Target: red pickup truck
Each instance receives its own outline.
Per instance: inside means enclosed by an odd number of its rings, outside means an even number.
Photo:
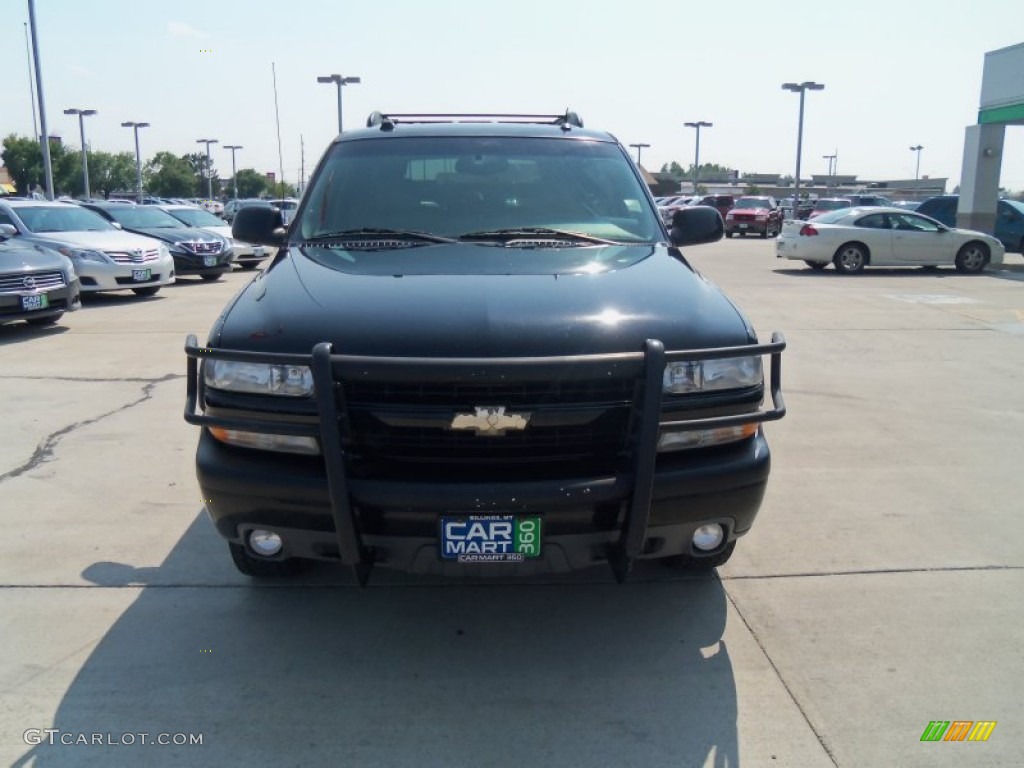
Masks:
[[[724,217],[726,237],[732,237],[737,234],[744,235],[751,233],[757,233],[763,238],[777,236],[781,230],[783,215],[781,210],[774,198],[765,196],[745,196],[737,199],[734,206]]]

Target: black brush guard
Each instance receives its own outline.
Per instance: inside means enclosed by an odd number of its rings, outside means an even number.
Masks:
[[[323,456],[341,563],[351,566],[360,585],[366,585],[373,562],[373,552],[364,547],[348,489],[342,433],[348,424],[342,381],[412,382],[457,381],[484,384],[514,380],[543,381],[554,378],[593,379],[614,376],[642,381],[640,400],[634,404],[638,418],[632,444],[633,485],[621,535],[608,558],[617,579],[623,582],[643,547],[652,494],[659,430],[696,431],[779,420],[787,413],[781,389],[781,354],[787,345],[782,334],[775,332],[770,343],[694,350],[666,351],[661,341],[647,339],[641,352],[551,357],[504,358],[435,358],[383,357],[333,354],[330,342],[317,343],[310,355],[239,351],[198,346],[195,334],[187,337],[185,351],[187,358],[187,393],[184,419],[195,426],[318,438]],[[205,384],[198,361],[206,358],[266,364],[308,366],[312,372],[319,421],[315,424],[249,418],[213,417],[197,412],[197,405],[205,406]],[[661,422],[663,373],[666,363],[770,355],[770,387],[772,410],[670,422]]]

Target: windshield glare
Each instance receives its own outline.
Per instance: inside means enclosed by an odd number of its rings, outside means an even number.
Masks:
[[[646,192],[620,148],[612,143],[563,139],[492,137],[409,137],[340,142],[332,147],[310,191],[297,230],[303,238],[356,229],[413,230],[454,237],[473,232],[527,228],[559,229],[622,242],[652,242],[663,238],[659,221],[653,213]]]
[[[196,227],[220,227],[226,225],[223,220],[204,210],[200,209],[186,209],[175,209],[168,213],[176,219]]]
[[[735,208],[747,209],[768,208],[770,207],[769,201],[764,198],[741,198],[735,202]]]
[[[167,213],[156,208],[144,206],[134,207],[123,206],[106,210],[116,221],[129,228],[182,228],[182,223]]]
[[[109,222],[97,213],[75,206],[29,206],[18,208],[16,212],[28,230],[34,233],[53,232],[102,231],[114,229]]]

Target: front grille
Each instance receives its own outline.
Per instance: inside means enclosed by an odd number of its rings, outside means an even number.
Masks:
[[[223,249],[223,244],[219,242],[209,241],[193,241],[179,243],[182,247],[198,255],[208,255],[221,253]]]
[[[30,292],[43,289],[49,289],[62,287],[66,284],[62,271],[57,271],[36,272],[27,274],[7,275],[0,275],[0,293],[19,293]]]
[[[752,213],[738,213],[734,211],[732,214],[733,219],[739,221],[752,221],[756,220],[756,215]]]
[[[458,384],[385,384],[350,382],[345,385],[348,409],[348,439],[345,446],[355,471],[368,467],[392,467],[396,464],[442,467],[446,465],[472,466],[497,473],[505,469],[542,467],[546,470],[583,461],[591,471],[616,471],[626,453],[632,416],[632,405],[636,383],[631,379],[532,383],[490,386]],[[523,430],[508,429],[501,435],[483,435],[451,428],[452,418],[457,414],[473,414],[475,407],[504,405],[510,412],[531,414],[531,420]],[[434,423],[409,424],[389,417],[397,413]]]
[[[107,255],[115,262],[121,264],[140,264],[152,262],[159,260],[159,249],[145,250],[140,249],[129,252],[107,252]]]
[[[486,385],[455,383],[409,383],[345,382],[345,396],[350,405],[446,406],[462,408],[484,405],[520,406],[561,403],[573,404],[608,403],[627,403],[633,401],[636,381],[632,379],[610,379],[528,382],[512,385]]]

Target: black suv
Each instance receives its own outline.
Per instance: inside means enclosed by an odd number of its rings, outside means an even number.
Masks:
[[[1004,199],[998,200],[993,235],[1002,242],[1007,252],[1015,252],[1024,254],[1024,202]],[[955,229],[959,199],[959,195],[943,195],[927,199],[918,206],[916,212],[930,217],[951,228]]]
[[[688,567],[711,568],[727,561],[738,537],[750,529],[766,487],[770,461],[761,422],[783,417],[780,377],[782,337],[760,345],[750,323],[726,297],[688,264],[678,247],[720,240],[724,223],[715,209],[681,208],[667,231],[643,180],[623,147],[610,134],[586,129],[572,112],[557,116],[372,114],[365,129],[339,135],[325,153],[288,228],[270,205],[240,208],[233,225],[235,238],[280,248],[277,257],[222,312],[203,347],[189,336],[186,420],[201,427],[196,471],[207,509],[240,571],[255,576],[286,575],[308,558],[342,562],[364,583],[373,564],[416,572],[454,573],[567,571],[607,562],[622,580],[636,558],[665,558]],[[772,410],[760,409],[765,392],[762,356],[771,356]]]

